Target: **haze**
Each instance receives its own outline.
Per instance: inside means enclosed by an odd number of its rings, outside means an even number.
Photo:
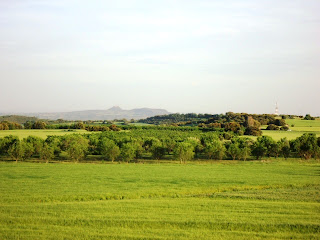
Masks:
[[[211,0],[113,1],[1,0],[0,8],[0,112],[46,112],[97,109],[107,109],[114,105],[118,105],[125,109],[142,107],[163,108],[171,112],[221,113],[229,111],[255,113],[274,113],[274,103],[278,101],[280,113],[320,115],[320,78],[320,1],[316,0],[215,1]]]

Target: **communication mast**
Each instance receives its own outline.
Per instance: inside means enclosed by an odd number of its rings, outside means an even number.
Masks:
[[[276,102],[275,106],[275,110],[274,114],[278,116],[279,114],[278,103]]]

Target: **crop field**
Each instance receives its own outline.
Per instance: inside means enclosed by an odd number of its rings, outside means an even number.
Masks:
[[[31,135],[34,136],[40,137],[44,139],[48,136],[50,135],[54,135],[61,136],[66,134],[81,133],[79,134],[87,133],[91,133],[85,130],[72,130],[72,131],[64,129],[19,129],[17,130],[4,130],[0,131],[0,137],[8,136],[9,135],[13,135],[17,136],[22,139],[23,138],[25,138]]]
[[[164,164],[76,164],[65,163],[55,164],[0,162],[0,239],[320,239],[320,163],[312,160],[306,162],[292,159],[287,161],[279,160],[272,160],[241,162],[235,161],[220,161],[216,163]]]

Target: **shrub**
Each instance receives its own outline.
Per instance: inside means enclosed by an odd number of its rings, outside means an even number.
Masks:
[[[289,127],[287,126],[283,126],[279,129],[283,131],[288,131],[289,129]]]
[[[279,130],[279,126],[278,126],[274,124],[269,124],[267,128],[265,129],[268,130]]]
[[[258,128],[253,126],[249,127],[248,126],[245,130],[244,135],[260,136],[262,135],[262,131]]]

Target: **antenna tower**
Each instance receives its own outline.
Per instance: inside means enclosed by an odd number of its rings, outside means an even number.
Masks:
[[[276,101],[275,109],[275,113],[274,114],[278,116],[279,114],[278,103]]]

